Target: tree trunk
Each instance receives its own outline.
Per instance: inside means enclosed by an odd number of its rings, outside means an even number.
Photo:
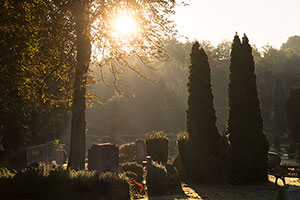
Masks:
[[[89,25],[89,15],[88,4],[89,0],[85,0],[80,2],[75,3],[73,14],[75,21],[75,26],[77,39],[76,43],[77,53],[77,62],[75,70],[75,79],[73,87],[73,98],[72,111],[71,134],[71,139],[69,160],[68,167],[76,169],[84,169],[85,153],[86,142],[85,135],[86,127],[85,114],[86,104],[85,100],[86,86],[86,79],[89,66],[90,59],[91,53],[91,47],[89,35],[90,28]]]

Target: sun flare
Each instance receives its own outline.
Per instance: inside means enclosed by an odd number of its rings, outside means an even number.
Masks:
[[[123,16],[119,16],[115,21],[114,26],[115,31],[120,35],[125,35],[127,36],[133,33],[137,30],[137,27],[135,21],[132,17],[125,15],[121,15]]]

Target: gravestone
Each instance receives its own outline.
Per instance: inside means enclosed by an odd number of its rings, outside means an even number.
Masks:
[[[141,163],[145,158],[146,154],[145,148],[145,144],[144,140],[137,140],[136,143],[136,158],[137,162]]]
[[[37,163],[42,162],[47,164],[51,164],[54,160],[57,164],[61,165],[66,162],[67,153],[66,155],[65,145],[63,144],[56,144],[52,142],[47,142],[49,143],[28,147],[26,149],[26,155],[27,165],[29,166],[33,163]]]
[[[117,170],[119,162],[119,150],[117,146],[113,144],[109,143],[104,143],[102,144],[93,144],[89,150],[88,151],[88,169],[91,170],[95,170],[99,172],[99,173],[107,171],[115,172]]]

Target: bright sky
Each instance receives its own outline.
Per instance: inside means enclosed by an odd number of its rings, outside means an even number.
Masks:
[[[208,40],[215,45],[225,39],[232,41],[236,31],[241,36],[246,32],[251,44],[256,44],[257,47],[261,47],[268,44],[274,46],[272,47],[280,48],[281,44],[287,40],[289,36],[300,35],[300,0],[190,0],[189,6],[183,7],[179,7],[175,10],[177,11],[174,19],[180,34],[185,36],[191,40]]]

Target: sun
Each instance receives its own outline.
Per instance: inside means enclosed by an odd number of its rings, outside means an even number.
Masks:
[[[137,26],[135,20],[131,17],[127,15],[121,15],[115,20],[114,27],[116,33],[122,36],[128,36],[132,34],[136,31],[137,31]]]

